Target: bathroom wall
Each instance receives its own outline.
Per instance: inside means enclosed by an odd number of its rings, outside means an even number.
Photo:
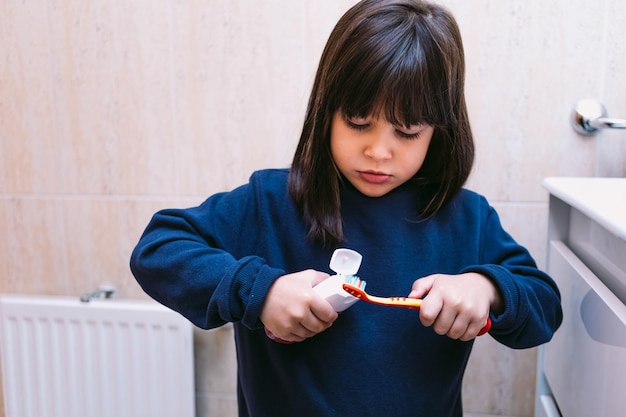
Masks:
[[[0,5],[0,292],[78,296],[106,283],[115,285],[121,298],[146,298],[128,271],[128,256],[153,212],[163,207],[195,205],[214,192],[229,189],[245,181],[254,169],[288,165],[297,140],[307,98],[320,52],[335,21],[355,0],[247,0],[138,0],[121,2],[70,0],[24,1],[4,0]],[[568,124],[569,113],[578,98],[593,97],[603,100],[612,117],[626,117],[626,57],[622,37],[626,19],[626,5],[620,0],[601,0],[591,9],[587,0],[526,1],[445,0],[457,17],[464,36],[467,60],[467,97],[477,145],[476,166],[468,185],[489,197],[512,234],[532,251],[541,267],[545,264],[547,196],[540,183],[545,176],[626,176],[626,132],[605,132],[593,139],[575,135]],[[485,337],[478,340],[465,382],[465,401],[468,412],[528,417],[532,415],[536,350],[512,351]],[[235,415],[235,384],[232,330],[228,326],[214,331],[196,331],[196,360],[198,417],[223,417]]]

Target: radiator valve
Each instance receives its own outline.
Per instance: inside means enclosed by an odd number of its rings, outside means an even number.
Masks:
[[[112,298],[115,294],[115,288],[110,285],[101,285],[98,290],[91,293],[84,294],[80,297],[80,301],[86,303],[95,298],[98,299],[108,299]]]

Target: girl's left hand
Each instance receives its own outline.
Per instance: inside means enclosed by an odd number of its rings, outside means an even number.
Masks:
[[[409,298],[420,298],[424,297],[420,309],[420,320],[424,326],[433,326],[434,331],[438,334],[465,341],[473,340],[485,325],[490,312],[499,313],[502,309],[502,301],[499,292],[490,279],[483,275],[476,273],[464,273],[466,274],[452,275],[436,274],[418,279],[413,284]]]

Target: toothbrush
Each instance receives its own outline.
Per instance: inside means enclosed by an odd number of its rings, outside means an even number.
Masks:
[[[407,308],[412,309],[419,309],[421,305],[422,301],[423,300],[404,297],[387,297],[389,298],[374,296],[367,293],[364,290],[366,282],[354,277],[351,281],[347,280],[343,285],[344,291],[357,298],[374,304]],[[482,328],[478,334],[478,336],[485,334],[491,329],[492,322],[490,317],[488,317],[486,325]]]
[[[412,309],[419,309],[423,300],[418,299],[403,297],[387,297],[389,298],[374,296],[369,294],[364,291],[365,285],[365,281],[360,280],[361,285],[348,282],[343,283],[343,288],[346,292],[355,297],[369,302],[375,304],[402,307]]]

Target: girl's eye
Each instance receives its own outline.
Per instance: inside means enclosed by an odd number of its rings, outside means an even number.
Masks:
[[[350,119],[346,119],[346,124],[352,129],[360,131],[365,130],[369,125],[365,120],[357,119],[358,120]]]
[[[408,133],[398,130],[396,130],[396,134],[400,137],[404,139],[410,139],[408,140],[420,138],[419,137],[421,132],[421,130],[413,133]]]
[[[363,131],[367,129],[371,126],[371,122],[368,118],[354,117],[349,117],[345,116],[344,120],[347,126],[351,129],[358,131]],[[409,140],[418,139],[423,129],[418,125],[414,125],[416,126],[411,126],[410,132],[407,132],[401,129],[395,128],[395,134],[400,138]],[[416,129],[417,127],[418,131],[412,131]]]

